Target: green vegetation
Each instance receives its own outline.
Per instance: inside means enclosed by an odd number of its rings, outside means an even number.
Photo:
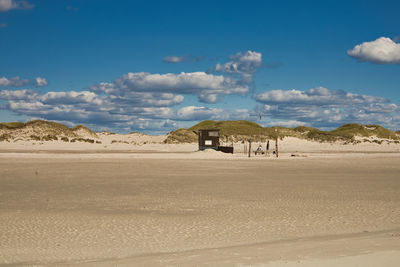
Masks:
[[[35,120],[26,123],[20,122],[16,122],[0,123],[1,136],[0,141],[10,140],[17,138],[29,138],[36,141],[55,141],[60,139],[65,142],[69,142],[71,138],[75,138],[74,142],[77,141],[93,143],[95,142],[95,140],[82,138],[80,137],[82,134],[81,130],[88,134],[94,138],[98,138],[98,136],[92,131],[83,125],[79,125],[71,128],[59,123],[41,120]]]
[[[93,143],[96,141],[92,139],[78,138],[74,138],[69,142],[84,142]]]
[[[242,141],[249,140],[257,141],[260,137],[261,140],[288,137],[294,137],[323,142],[329,142],[342,141],[346,143],[357,143],[355,137],[370,137],[375,136],[379,138],[395,140],[400,140],[400,136],[394,132],[378,125],[370,125],[348,124],[342,126],[332,131],[323,131],[312,127],[300,126],[295,128],[275,127],[263,127],[253,122],[241,120],[242,121],[217,121],[207,120],[195,125],[188,129],[180,129],[170,132],[165,142],[168,143],[186,143],[197,142],[197,137],[196,133],[201,129],[219,129],[221,138],[228,140]]]
[[[82,130],[86,132],[92,136],[97,138],[98,137],[97,134],[88,128],[82,125],[78,125],[70,129],[74,132],[79,131],[77,130]]]
[[[111,144],[118,143],[129,144],[129,142],[120,140],[113,140],[112,139]]]
[[[197,131],[201,129],[220,129],[220,135],[222,136],[241,135],[245,135],[249,136],[254,135],[258,135],[266,129],[256,123],[248,121],[243,120],[237,121],[218,121],[206,120],[195,125],[188,129],[192,131]]]
[[[368,137],[375,136],[379,138],[389,139],[396,140],[400,139],[394,132],[378,125],[368,125],[350,124],[346,124],[330,132],[336,135],[345,137],[350,138],[354,138],[352,137],[357,136]]]
[[[198,138],[196,133],[192,130],[185,129],[181,128],[181,129],[176,130],[169,133],[164,143],[170,144],[177,143],[192,143],[197,142]]]
[[[331,131],[323,131],[312,127],[304,126],[300,126],[295,128],[275,127],[263,127],[256,123],[244,120],[234,121],[218,121],[206,120],[195,125],[187,129],[180,129],[170,132],[164,142],[167,143],[194,143],[198,141],[197,132],[201,129],[219,129],[221,138],[224,142],[235,141],[245,141],[249,140],[254,141],[279,138],[290,137],[294,137],[323,142],[328,142],[341,141],[347,143],[354,143],[361,142],[354,137],[364,137],[362,142],[369,142],[382,143],[378,140],[372,140],[371,137],[392,140],[391,142],[400,142],[400,131],[394,132],[378,125],[373,125],[347,124]],[[93,139],[79,137],[81,130],[96,138],[98,135],[83,125],[79,125],[71,128],[59,123],[40,120],[36,120],[25,123],[17,122],[0,123],[0,141],[7,141],[22,137],[21,134],[30,134],[24,138],[39,141],[51,141],[60,139],[65,142],[75,142],[102,143]]]
[[[40,137],[35,135],[31,135],[30,137],[31,139],[36,141],[40,141],[42,139]]]
[[[26,124],[22,122],[9,122],[7,123],[0,123],[0,129],[2,128],[6,128],[11,129],[20,128],[24,126]]]
[[[29,127],[29,126],[33,127],[37,129],[41,129],[42,131],[46,132],[47,135],[64,135],[71,136],[71,130],[66,126],[62,124],[54,122],[39,120],[35,120],[33,121],[28,122],[23,126],[25,127]]]
[[[42,137],[42,141],[54,141],[52,140],[57,141],[58,139],[58,137],[54,135],[46,135]]]
[[[4,134],[0,135],[0,142],[3,141],[10,141],[8,140],[12,137],[8,134]]]
[[[302,137],[311,140],[322,142],[332,142],[340,140],[345,140],[349,141],[353,139],[351,138],[344,138],[343,136],[339,136],[327,131],[322,131],[316,128],[303,126],[300,126],[293,129],[296,132],[301,133]]]

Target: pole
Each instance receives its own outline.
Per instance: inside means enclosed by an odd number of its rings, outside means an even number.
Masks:
[[[249,139],[249,144],[248,155],[249,159],[251,156],[251,142]]]
[[[275,146],[275,151],[277,159],[278,157],[278,139],[279,137],[278,132],[276,127],[275,130],[275,139],[276,137],[275,142],[276,140],[275,144],[276,144]]]

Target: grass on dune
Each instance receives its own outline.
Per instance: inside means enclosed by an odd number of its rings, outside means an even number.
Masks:
[[[342,126],[332,131],[323,131],[316,128],[305,126],[301,126],[294,128],[278,127],[280,126],[270,127],[263,127],[256,123],[244,120],[234,121],[218,121],[206,120],[195,125],[187,129],[180,129],[170,132],[166,141],[170,143],[189,142],[197,142],[197,137],[195,133],[202,129],[219,129],[221,137],[233,137],[237,141],[253,140],[266,139],[273,139],[277,137],[281,138],[286,137],[295,137],[322,142],[334,142],[336,141],[355,142],[355,136],[366,137],[370,137],[374,136],[380,138],[396,140],[400,140],[400,136],[394,132],[379,125],[370,125],[348,124]]]

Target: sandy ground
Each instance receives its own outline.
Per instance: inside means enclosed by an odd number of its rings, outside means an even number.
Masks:
[[[99,143],[76,142],[50,141],[25,141],[21,140],[6,142],[8,141],[0,142],[0,152],[25,151],[63,151],[100,152],[105,153],[122,151],[127,152],[147,152],[151,151],[158,152],[193,152],[198,150],[198,143],[186,144],[164,144],[165,136],[153,136],[136,133],[123,135],[119,134],[113,134],[97,133],[99,137]],[[369,139],[381,142],[381,144],[373,142],[364,142],[356,144],[343,144],[343,142],[329,143],[327,142],[323,143],[290,137],[287,137],[282,140],[278,140],[279,147],[279,151],[287,153],[318,153],[365,152],[400,152],[400,143],[394,143],[396,141],[374,138]],[[248,144],[238,143],[233,143],[235,154],[243,153]],[[252,151],[256,150],[260,144],[264,150],[267,143],[252,142]],[[270,150],[275,150],[275,141],[270,139]],[[220,145],[231,146],[232,143],[222,143]],[[92,138],[90,135],[85,137]],[[363,140],[364,138],[357,138]]]
[[[161,152],[132,153],[128,151],[109,153],[84,153],[77,151],[13,151],[1,150],[0,158],[0,264],[23,265],[148,266],[398,266],[400,259],[400,153],[335,153],[327,154],[309,153],[308,157],[290,158],[291,152],[283,153],[279,159],[268,157],[254,157],[249,159],[242,153],[232,155],[209,151],[193,152],[188,149],[173,153]]]

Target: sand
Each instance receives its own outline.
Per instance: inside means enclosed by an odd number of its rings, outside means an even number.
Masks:
[[[318,150],[305,150],[307,157],[289,157],[294,152],[289,149],[278,159],[271,157],[247,157],[241,153],[233,155],[210,151],[195,152],[189,147],[171,153],[166,146],[163,152],[153,150],[145,151],[115,150],[107,153],[103,151],[55,150],[15,149],[11,151],[3,147],[0,154],[0,264],[28,265],[137,266],[397,266],[400,259],[400,156],[394,148],[391,152],[362,150],[357,153],[323,153]]]
[[[57,151],[66,152],[71,151],[105,153],[122,151],[123,152],[194,152],[198,150],[198,143],[184,144],[163,144],[167,136],[151,136],[138,133],[124,134],[97,133],[99,139],[95,139],[96,143],[78,142],[65,142],[61,140],[55,141],[45,141],[21,140],[24,138],[18,138],[14,141],[8,141],[0,142],[0,152],[47,151]],[[393,152],[400,153],[400,142],[392,140],[381,139],[376,137],[366,138],[357,137],[356,140],[372,140],[369,142],[362,142],[357,144],[338,142],[326,142],[322,143],[293,137],[286,137],[278,141],[279,145],[279,151],[286,153],[321,153],[326,154],[348,152],[346,153],[363,152],[384,152],[382,153]],[[244,153],[245,144],[238,142],[233,144],[235,153]],[[252,148],[253,152],[260,144],[265,149],[266,143],[252,142]],[[275,141],[270,139],[270,150],[275,149]],[[91,135],[80,134],[84,138],[93,139]],[[231,146],[233,143],[225,143],[221,142],[221,145]],[[379,143],[373,142],[378,141]]]

